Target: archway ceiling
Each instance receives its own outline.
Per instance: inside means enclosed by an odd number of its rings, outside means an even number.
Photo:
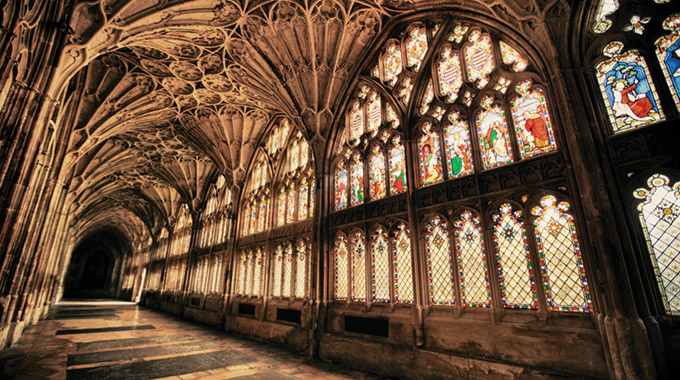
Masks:
[[[78,218],[92,218],[97,213],[121,215],[119,209],[124,208],[143,220],[150,229],[157,229],[165,221],[172,222],[181,202],[188,202],[197,211],[215,173],[223,173],[231,184],[241,184],[258,140],[273,117],[286,115],[305,127],[313,141],[323,142],[353,74],[389,18],[431,5],[425,1],[319,1],[143,0],[93,0],[77,2],[69,24],[74,31],[61,59],[53,90],[56,94],[68,88],[78,105],[62,176],[71,178],[72,210]],[[460,5],[479,13],[494,14],[512,26],[522,26],[522,20],[537,18],[542,8],[533,0],[502,1],[492,0],[474,2],[458,0],[441,4]]]

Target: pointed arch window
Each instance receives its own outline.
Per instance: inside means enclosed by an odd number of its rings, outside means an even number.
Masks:
[[[390,261],[388,247],[388,237],[387,230],[382,226],[378,226],[370,236],[371,256],[372,259],[371,266],[372,298],[374,302],[390,302],[389,262]]]
[[[650,257],[663,303],[668,314],[680,315],[680,199],[680,182],[675,182],[671,188],[669,177],[657,173],[648,178],[647,188],[635,189],[634,197],[643,201],[637,206],[640,221],[649,251]]]
[[[335,289],[334,296],[336,300],[347,300],[349,296],[348,275],[349,277],[349,245],[347,239],[344,234],[339,234],[335,239],[333,248],[335,269],[334,272],[334,287]]]
[[[180,208],[176,225],[175,226],[172,240],[171,253],[171,257],[175,257],[187,253],[189,250],[189,246],[191,238],[192,224],[192,216],[188,206],[185,202]]]
[[[491,294],[486,254],[479,217],[466,210],[461,213],[460,217],[453,222],[455,244],[458,257],[458,268],[462,302],[464,306],[479,307],[490,307],[491,303]]]
[[[427,257],[428,277],[430,301],[432,305],[455,305],[454,280],[454,271],[453,260],[449,237],[448,224],[442,217],[437,215],[431,218],[426,226],[425,241],[425,249]]]

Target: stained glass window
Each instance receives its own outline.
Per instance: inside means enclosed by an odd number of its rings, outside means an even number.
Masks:
[[[524,226],[521,220],[521,211],[513,212],[511,204],[505,203],[500,206],[499,213],[493,215],[494,223],[494,245],[498,263],[503,305],[507,308],[536,308],[536,299],[533,269],[531,264]]]
[[[669,314],[680,315],[680,182],[676,182],[671,188],[669,178],[661,174],[654,174],[647,181],[648,188],[639,188],[633,193],[636,198],[643,200],[638,206],[639,216],[648,247],[652,264],[665,308]]]
[[[287,243],[284,253],[283,264],[283,276],[282,293],[282,297],[289,297],[291,296],[293,276],[293,250],[291,244]]]
[[[600,34],[605,32],[612,26],[612,22],[605,17],[612,14],[618,9],[619,5],[618,0],[600,0],[600,4],[599,4],[593,27],[593,31]]]
[[[254,204],[251,204],[251,219],[250,234],[255,234],[258,221],[257,215],[258,217],[258,209],[256,203],[252,203]]]
[[[509,45],[502,41],[499,41],[499,45],[501,53],[501,59],[504,65],[511,65],[512,70],[516,72],[521,72],[525,70],[528,65],[527,59],[524,59],[520,53]]]
[[[245,289],[244,295],[253,295],[253,285],[254,263],[254,257],[252,251],[248,251],[246,264]]]
[[[380,97],[374,90],[369,96],[366,113],[367,119],[367,130],[372,136],[376,135],[382,123],[381,108],[381,101]]]
[[[301,141],[300,146],[300,162],[299,167],[303,167],[307,165],[309,161],[309,144],[305,141]]]
[[[408,105],[411,95],[413,87],[413,83],[410,77],[405,77],[402,81],[398,93],[398,97],[400,98],[404,105]]]
[[[390,186],[390,192],[392,195],[402,193],[406,191],[407,187],[405,153],[404,148],[401,142],[401,137],[397,135],[392,138],[392,145],[389,149]]]
[[[365,238],[363,232],[357,231],[352,234],[351,241],[352,245],[351,268],[352,290],[352,301],[361,302],[366,301],[366,275]]]
[[[568,203],[562,202],[558,205],[555,197],[549,195],[541,198],[541,206],[535,206],[531,213],[539,217],[534,222],[538,252],[541,263],[547,301],[549,310],[576,311],[592,311],[592,306],[578,240],[573,219],[571,215],[564,213],[570,208]]]
[[[494,100],[492,96],[488,96],[482,99],[481,103],[483,110],[477,113],[476,118],[476,122],[480,143],[483,166],[486,169],[497,167],[512,162],[512,152],[504,110],[500,105],[494,104]]]
[[[618,132],[649,124],[664,119],[659,103],[658,96],[651,78],[645,61],[636,50],[623,51],[623,42],[614,41],[604,46],[603,53],[608,59],[600,63],[596,67],[598,81],[614,132]]]
[[[252,294],[255,296],[262,296],[262,290],[261,292],[263,281],[263,271],[265,258],[263,252],[259,248],[256,253],[255,260],[254,272]]]
[[[467,119],[457,111],[453,111],[448,116],[448,122],[444,128],[444,138],[446,146],[446,156],[448,167],[448,174],[449,178],[456,178],[473,173],[473,163],[471,154],[469,132]]]
[[[425,114],[429,109],[431,103],[434,98],[434,89],[433,85],[432,80],[430,80],[427,86],[424,94],[422,99],[419,111],[421,115]]]
[[[392,106],[388,103],[386,103],[386,121],[391,124],[389,125],[393,128],[398,128],[400,124],[399,118],[398,117]]]
[[[489,80],[489,76],[493,71],[495,67],[490,35],[474,30],[468,35],[468,42],[464,49],[464,56],[465,66],[467,73],[467,80],[471,82],[476,82],[476,85],[479,89],[485,87]]]
[[[400,44],[396,42],[393,42],[386,48],[385,53],[383,60],[383,70],[384,74],[383,79],[392,88],[397,82],[399,74],[402,72],[402,55],[401,51]]]
[[[680,111],[680,14],[675,14],[665,19],[662,24],[663,28],[671,32],[670,34],[659,38],[655,43],[656,49],[656,54],[669,87],[676,105]]]
[[[282,187],[279,192],[278,198],[277,217],[277,226],[281,226],[285,224],[286,204],[286,195],[285,188]]]
[[[264,231],[266,219],[267,213],[267,204],[265,200],[262,200],[259,207],[258,228],[258,232]]]
[[[360,157],[357,153],[353,158],[351,166],[351,205],[354,206],[360,204],[364,202],[364,176],[363,163],[360,159]]]
[[[393,275],[394,281],[393,286],[395,303],[412,303],[414,298],[413,293],[412,264],[411,243],[409,229],[405,222],[399,222],[391,234],[393,250]]]
[[[298,214],[298,220],[303,220],[307,218],[309,206],[308,202],[309,198],[309,188],[306,179],[303,179],[300,189],[299,201]]]
[[[414,71],[418,71],[423,60],[428,47],[426,29],[423,27],[416,27],[411,30],[406,41],[406,47],[407,67],[413,68]]]
[[[313,217],[314,213],[315,203],[316,183],[312,178],[312,180],[310,193],[309,202],[309,217]]]
[[[382,150],[379,145],[374,145],[369,160],[369,173],[370,187],[369,191],[371,200],[380,199],[386,197],[385,170],[385,158]]]
[[[343,235],[338,235],[335,240],[334,246],[333,248],[335,260],[335,267],[334,276],[335,293],[334,295],[336,300],[347,300],[349,291],[348,284],[348,267],[349,263],[348,256],[348,243],[346,237]]]
[[[387,233],[385,227],[379,226],[371,235],[370,241],[371,245],[371,252],[372,260],[371,264],[372,292],[372,298],[374,302],[390,302],[390,286],[388,240]]]
[[[441,95],[446,97],[446,101],[450,103],[455,102],[458,97],[458,93],[463,85],[463,78],[459,53],[447,46],[442,51],[440,60],[437,65],[437,74],[439,81],[439,88]]]
[[[293,171],[297,169],[300,165],[300,148],[299,141],[295,141],[289,148],[289,166],[288,170]]]
[[[242,295],[246,295],[246,276],[248,256],[246,251],[242,251],[240,258],[240,261],[238,279],[238,294]]]
[[[425,122],[422,128],[423,133],[419,139],[418,147],[419,151],[422,184],[427,185],[440,182],[443,180],[443,175],[441,167],[440,150],[439,137],[437,133],[431,130],[431,122]]]
[[[531,89],[531,83],[528,79],[518,85],[516,90],[519,95],[511,101],[511,108],[519,146],[522,158],[530,157],[553,151],[556,147],[555,141],[552,129],[551,121],[544,95],[541,89]]]
[[[433,305],[453,305],[455,302],[454,285],[454,270],[448,233],[448,225],[446,221],[439,216],[434,216],[426,226],[425,244],[426,248],[430,298]]]
[[[458,268],[460,277],[461,295],[462,301],[465,306],[480,307],[489,307],[491,302],[491,297],[486,257],[479,216],[475,216],[469,211],[464,211],[454,223],[455,231],[454,235],[458,257]]]
[[[278,245],[275,250],[274,260],[272,264],[273,268],[272,294],[272,296],[277,297],[281,297],[282,276],[283,254],[283,249],[281,245]]]
[[[291,223],[295,221],[295,208],[296,202],[295,197],[296,199],[296,194],[295,185],[293,185],[289,188],[288,193],[288,200],[287,215],[286,219],[287,223]]]
[[[246,208],[244,213],[242,214],[244,215],[243,222],[243,230],[242,234],[244,235],[248,235],[249,234],[250,218],[251,216],[248,208]]]
[[[347,176],[347,172],[344,166],[344,162],[341,161],[338,165],[338,168],[336,169],[334,182],[335,182],[334,190],[335,198],[335,209],[340,210],[346,208],[348,203],[347,194],[347,184],[348,180]]]
[[[297,254],[295,288],[295,297],[300,298],[304,298],[306,295],[306,288],[307,258],[307,253],[306,251],[307,245],[304,240],[299,240],[297,247]]]
[[[349,114],[349,140],[353,142],[358,142],[364,132],[364,122],[363,111],[358,100],[352,105],[352,109]]]

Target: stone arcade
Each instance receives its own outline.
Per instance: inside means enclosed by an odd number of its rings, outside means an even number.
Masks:
[[[680,370],[680,130],[680,8],[675,0],[505,0],[451,1],[265,0],[0,0],[0,344],[3,349],[17,344],[25,330],[54,313],[49,310],[64,298],[107,297],[123,299],[225,331],[267,342],[308,357],[392,377],[415,379],[468,378],[561,378],[672,379]]]

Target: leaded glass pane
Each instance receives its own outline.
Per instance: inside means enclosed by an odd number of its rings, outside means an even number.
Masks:
[[[379,145],[373,145],[372,153],[369,159],[369,171],[370,189],[369,189],[371,200],[380,199],[386,197],[385,170],[385,158],[382,150]]]
[[[490,307],[491,297],[488,275],[488,270],[484,245],[479,217],[474,215],[469,211],[464,211],[458,220],[454,221],[455,232],[454,234],[458,256],[458,266],[460,277],[461,295],[462,301],[465,306],[479,307]]]
[[[427,86],[420,105],[419,112],[422,115],[426,113],[429,109],[431,103],[434,98],[434,89],[433,85],[432,80],[430,80]]]
[[[363,164],[360,160],[359,156],[355,154],[351,167],[351,205],[354,206],[360,204],[364,202],[364,175]]]
[[[392,140],[392,145],[389,150],[390,183],[390,193],[393,195],[405,192],[407,188],[405,153],[404,148],[401,142],[401,137],[397,135]]]
[[[419,144],[418,142],[422,184],[427,185],[443,181],[443,176],[441,167],[440,150],[439,137],[436,132],[432,131],[430,122],[426,122],[423,127],[423,133],[419,139]]]
[[[396,113],[392,107],[389,103],[386,103],[386,120],[389,124],[390,122],[390,127],[397,129],[400,124],[399,118],[398,117]]]
[[[518,72],[522,72],[528,65],[527,60],[523,58],[521,54],[516,50],[507,44],[502,41],[499,41],[499,45],[501,53],[501,57],[502,61],[505,65],[511,65],[513,71]]]
[[[302,220],[306,219],[309,207],[308,201],[309,199],[309,188],[306,180],[303,180],[301,185],[299,199],[298,216],[298,220]]]
[[[676,182],[672,188],[668,185],[670,181],[665,175],[655,174],[647,180],[649,189],[643,188],[637,189],[634,194],[636,198],[644,200],[637,206],[640,213],[640,219],[647,242],[652,263],[664,304],[669,314],[680,315],[680,182]]]
[[[251,217],[250,234],[255,234],[257,225],[258,221],[258,217],[257,219],[258,213],[257,205],[258,204],[254,203],[250,206],[251,213]]]
[[[278,245],[276,248],[273,263],[272,262],[273,269],[272,292],[272,296],[277,297],[281,297],[282,276],[283,254],[283,249],[281,245]]]
[[[267,212],[267,205],[265,200],[262,200],[260,204],[260,210],[258,220],[258,231],[260,232],[264,230],[265,228],[265,224]]]
[[[488,34],[483,33],[474,29],[468,36],[468,42],[464,49],[464,58],[467,75],[467,80],[471,82],[476,82],[476,85],[479,89],[485,87],[489,80],[489,77],[495,68],[491,40]]]
[[[389,264],[388,241],[387,232],[385,228],[380,226],[371,234],[371,252],[372,258],[371,269],[373,301],[378,302],[390,302],[390,285]]]
[[[522,158],[527,158],[550,152],[556,149],[555,139],[553,134],[551,121],[546,102],[542,89],[530,89],[531,83],[528,79],[518,85],[516,89],[519,95],[510,102],[520,153]]]
[[[307,244],[303,241],[299,241],[297,249],[296,275],[295,284],[295,297],[300,298],[304,298],[306,294],[307,255]]]
[[[376,135],[382,123],[381,106],[381,100],[379,95],[374,91],[369,95],[369,99],[367,103],[367,108],[366,112],[367,118],[367,130],[372,136]]]
[[[264,280],[263,272],[265,263],[265,257],[262,251],[258,248],[255,260],[252,295],[257,296],[263,296],[262,287]]]
[[[247,280],[246,277],[247,265],[248,257],[245,251],[240,254],[240,261],[238,279],[238,295],[246,295],[246,284]]]
[[[363,232],[357,231],[353,233],[351,240],[352,246],[351,266],[352,270],[351,274],[352,284],[352,301],[361,302],[366,301],[366,277],[365,238]]]
[[[402,60],[402,56],[401,49],[399,43],[393,42],[386,48],[384,57],[383,58],[383,71],[384,73],[383,80],[388,83],[389,86],[392,87],[396,84],[399,75],[402,71],[403,67]]]
[[[413,83],[410,77],[406,76],[402,81],[400,85],[400,88],[398,92],[398,96],[401,100],[404,105],[408,105],[411,95],[413,87]]]
[[[505,308],[537,308],[533,272],[526,240],[525,230],[521,220],[521,211],[512,212],[511,204],[500,205],[499,214],[494,214],[494,242],[497,258],[503,303]]]
[[[252,252],[248,251],[247,257],[246,268],[246,276],[245,283],[246,281],[245,295],[253,295],[253,284],[254,262],[254,256]]]
[[[283,263],[283,276],[282,293],[282,297],[289,297],[291,296],[293,276],[293,251],[292,247],[289,242],[285,248]]]
[[[611,27],[612,23],[610,20],[606,19],[606,16],[610,15],[615,12],[619,8],[619,4],[618,0],[600,0],[600,4],[599,4],[593,27],[593,31],[600,34],[605,32]]]
[[[423,26],[411,29],[409,36],[406,41],[406,45],[407,67],[412,67],[414,71],[418,71],[423,60],[428,47],[426,30]]]
[[[242,233],[244,236],[249,234],[250,218],[251,216],[249,208],[246,207],[244,212],[243,215],[244,215],[243,222],[243,233]]]
[[[334,189],[335,197],[335,209],[339,210],[343,209],[347,207],[347,172],[344,167],[344,164],[341,162],[338,168],[335,173],[335,185]]]
[[[291,223],[295,221],[296,193],[294,184],[289,188],[288,193],[288,198],[287,215],[286,219],[287,223]]]
[[[656,50],[656,54],[673,97],[676,106],[680,111],[680,14],[675,14],[665,19],[663,23],[663,28],[671,32],[671,34],[661,37],[655,42]]]
[[[482,159],[484,169],[494,168],[512,162],[512,153],[504,109],[499,104],[493,104],[493,97],[488,96],[482,99],[482,104],[483,110],[477,113],[476,120],[480,142]]]
[[[470,174],[474,171],[470,147],[469,130],[466,117],[460,115],[459,111],[454,111],[448,115],[448,123],[444,128],[444,136],[446,147],[446,156],[448,163],[448,173],[449,179],[455,178]]]
[[[281,189],[278,196],[277,219],[277,226],[281,226],[285,224],[286,204],[286,193],[284,188],[281,188]]]
[[[313,179],[312,181],[309,200],[309,217],[313,217],[314,213],[315,203],[316,183]]]
[[[361,109],[360,104],[357,100],[353,105],[351,110],[349,113],[349,141],[358,141],[364,133],[364,117],[362,107]]]
[[[549,195],[542,198],[540,207],[535,207],[531,213],[539,216],[534,222],[538,252],[541,263],[547,301],[549,310],[576,311],[588,311],[592,310],[591,300],[573,219],[569,214],[563,213],[569,209],[568,203],[562,202],[558,205],[555,197]]]
[[[430,297],[432,305],[453,305],[455,302],[454,285],[454,270],[448,234],[448,223],[439,216],[434,216],[426,226],[425,244],[426,248]]]
[[[596,65],[597,78],[614,133],[649,124],[658,121],[663,120],[664,116],[659,105],[659,100],[645,61],[636,50],[623,51],[623,43],[614,40],[603,48],[603,54],[610,58]]]
[[[338,235],[335,240],[334,246],[335,268],[334,272],[335,276],[335,293],[334,295],[336,300],[347,300],[349,291],[348,288],[348,267],[349,263],[348,256],[348,243],[346,237],[343,235]]]
[[[410,232],[408,227],[405,222],[400,222],[393,231],[392,235],[393,255],[393,274],[394,282],[393,286],[395,303],[412,303],[414,298],[413,293],[412,266],[412,261]]]
[[[442,51],[440,60],[437,65],[437,74],[439,81],[439,90],[442,96],[445,96],[446,101],[450,103],[455,102],[458,97],[458,93],[463,85],[463,78],[459,53],[447,46]]]

